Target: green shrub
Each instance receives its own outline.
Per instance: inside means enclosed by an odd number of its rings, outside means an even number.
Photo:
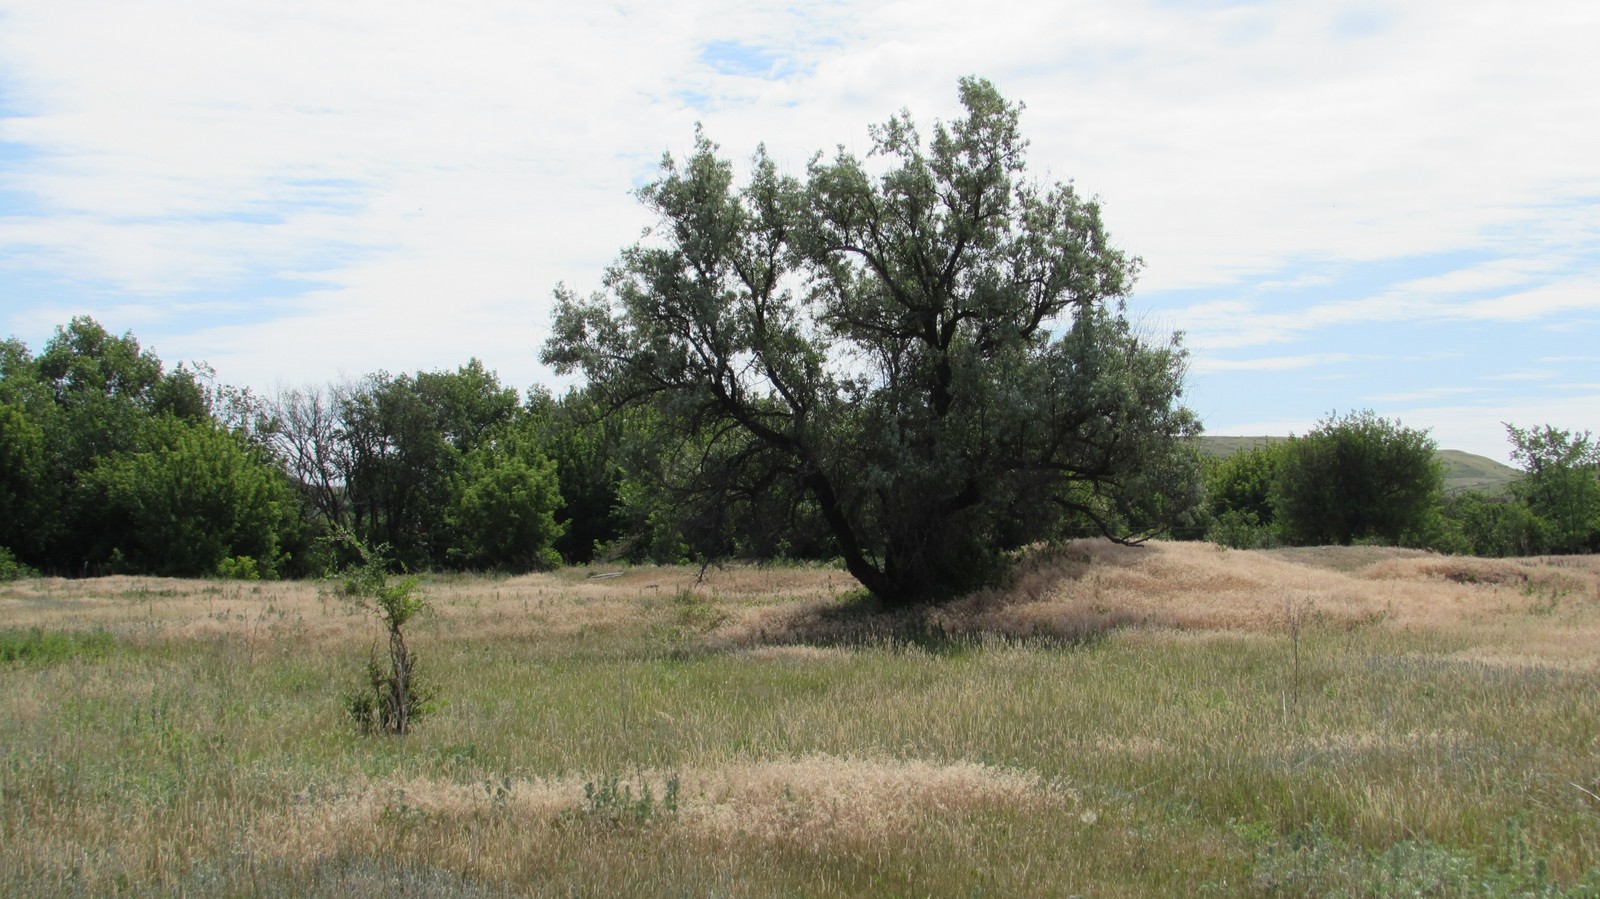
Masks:
[[[1207,540],[1233,549],[1267,549],[1282,545],[1275,527],[1261,523],[1254,512],[1231,509],[1217,516],[1207,532]]]
[[[261,569],[255,559],[249,556],[237,556],[224,559],[218,563],[216,573],[218,577],[225,579],[254,581],[262,578]]]
[[[1279,457],[1270,495],[1275,523],[1287,542],[1297,545],[1356,544],[1413,545],[1429,532],[1442,496],[1443,477],[1434,442],[1427,431],[1404,427],[1399,421],[1382,418],[1368,409],[1337,418],[1331,415],[1303,436],[1286,441]]]
[[[7,582],[26,577],[36,577],[39,573],[34,569],[18,560],[9,548],[0,545],[0,582]]]
[[[1451,498],[1446,502],[1443,513],[1447,528],[1456,537],[1445,545],[1434,545],[1436,549],[1480,556],[1497,557],[1533,555],[1548,551],[1550,526],[1532,511],[1526,502],[1518,498],[1491,497],[1481,493],[1469,492]]]
[[[674,772],[666,777],[662,786],[662,794],[658,799],[648,782],[641,777],[637,796],[632,786],[614,774],[584,784],[584,802],[575,812],[578,819],[615,827],[646,824],[654,819],[675,817],[679,808],[680,776]]]

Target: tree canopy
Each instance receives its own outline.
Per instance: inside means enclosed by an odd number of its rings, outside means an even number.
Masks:
[[[1524,468],[1525,476],[1513,485],[1512,491],[1538,519],[1538,538],[1547,551],[1562,553],[1600,551],[1600,447],[1587,431],[1573,432],[1548,425],[1525,429],[1506,424],[1507,434],[1513,446],[1512,459]]]
[[[1409,428],[1365,409],[1340,418],[1330,415],[1311,431],[1282,445],[1272,503],[1278,526],[1290,542],[1301,545],[1348,544],[1358,540],[1375,539],[1393,545],[1422,543],[1437,514],[1442,494],[1443,472],[1436,458],[1436,445],[1426,431]]]
[[[551,544],[563,534],[557,464],[545,456],[543,446],[582,443],[581,425],[558,422],[543,394],[527,406],[476,359],[457,370],[390,376],[382,372],[326,390],[284,390],[271,402],[240,389],[215,385],[204,363],[168,369],[130,334],[114,336],[91,318],[79,317],[58,330],[37,358],[16,338],[0,342],[0,509],[0,546],[5,558],[54,574],[148,573],[181,576],[270,576],[320,574],[338,566],[344,536],[391,547],[399,564],[420,568],[530,569],[559,562]],[[575,516],[591,543],[613,539],[602,489]],[[590,468],[603,469],[604,451],[595,449]]]
[[[0,353],[0,496],[8,513],[0,524],[0,541],[33,565],[59,572],[143,571],[188,575],[210,574],[227,559],[246,555],[270,572],[278,559],[288,485],[271,460],[213,421],[211,400],[196,369],[179,365],[170,370],[130,334],[114,336],[90,317],[76,317],[59,329],[36,358],[20,341],[8,340]]]
[[[1122,539],[1137,539],[1196,501],[1193,451],[1184,439],[1198,432],[1197,418],[1179,403],[1186,356],[1175,341],[1151,341],[1128,321],[1124,306],[1140,262],[1112,246],[1095,201],[1081,197],[1070,183],[1041,184],[1027,178],[1019,106],[1006,101],[988,81],[966,78],[959,86],[965,117],[935,126],[925,142],[907,112],[871,129],[872,151],[865,161],[845,151],[812,160],[803,178],[785,174],[759,149],[745,183],[702,133],[687,159],[664,158],[659,178],[637,194],[659,220],[652,233],[622,254],[591,296],[558,287],[553,334],[542,356],[562,373],[583,372],[596,396],[612,408],[647,407],[657,424],[662,485],[709,521],[760,505],[765,520],[820,520],[854,577],[891,605],[937,598],[981,584],[996,575],[1004,550],[1086,525]]]

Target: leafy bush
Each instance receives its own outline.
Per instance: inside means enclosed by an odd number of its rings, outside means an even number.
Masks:
[[[555,463],[534,451],[519,452],[515,446],[479,449],[467,456],[451,517],[461,544],[453,550],[455,555],[473,566],[521,570],[554,568],[562,561],[552,545],[564,529],[555,521],[555,512],[562,502]]]
[[[83,478],[84,501],[97,506],[109,540],[129,570],[184,577],[203,576],[220,571],[225,561],[244,555],[253,558],[260,574],[270,575],[279,556],[279,536],[291,498],[284,477],[234,435],[209,422],[190,424],[169,416],[149,425],[149,443],[133,451],[101,457]]]
[[[641,825],[658,818],[669,818],[677,815],[680,789],[680,776],[674,773],[667,776],[663,784],[661,798],[656,797],[649,783],[641,778],[639,793],[635,795],[632,786],[613,774],[584,784],[584,802],[576,811],[580,819],[610,826]]]
[[[218,564],[216,572],[217,576],[224,579],[253,581],[261,579],[262,571],[255,559],[249,556],[235,556],[221,560]]]
[[[1281,540],[1275,528],[1268,524],[1263,524],[1253,512],[1230,509],[1217,516],[1207,532],[1207,541],[1235,549],[1266,549],[1281,546]]]
[[[14,581],[20,578],[37,576],[38,572],[27,565],[18,560],[9,548],[0,545],[0,582]]]
[[[1252,447],[1211,463],[1205,469],[1204,480],[1208,506],[1213,516],[1219,519],[1230,511],[1242,513],[1259,525],[1271,525],[1274,517],[1272,498],[1274,484],[1278,476],[1279,465],[1287,443],[1280,441]]]
[[[1445,504],[1443,512],[1446,528],[1444,538],[1435,542],[1432,547],[1441,551],[1492,557],[1522,556],[1543,553],[1548,545],[1548,524],[1541,519],[1521,499],[1493,497],[1477,492],[1468,492],[1449,499]]]
[[[1425,430],[1412,429],[1365,409],[1338,419],[1330,415],[1308,433],[1285,443],[1271,491],[1275,522],[1288,541],[1298,545],[1354,544],[1357,540],[1394,545],[1422,543],[1434,528],[1443,485],[1442,467],[1436,458],[1436,445]]]

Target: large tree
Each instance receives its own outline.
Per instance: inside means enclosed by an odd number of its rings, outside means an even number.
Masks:
[[[596,396],[614,407],[651,406],[662,440],[662,469],[682,503],[717,511],[787,497],[823,520],[852,575],[888,604],[922,601],[968,589],[995,576],[1005,549],[1089,523],[1112,536],[1132,538],[1192,502],[1193,458],[1183,439],[1198,431],[1196,417],[1179,404],[1185,355],[1174,342],[1152,342],[1130,325],[1123,308],[1139,263],[1110,245],[1096,204],[1062,182],[1044,186],[1027,178],[1018,113],[986,80],[966,79],[959,86],[965,117],[935,127],[925,143],[906,112],[871,130],[872,152],[865,162],[841,149],[832,159],[814,158],[804,179],[783,175],[761,150],[744,185],[702,134],[688,159],[664,159],[660,177],[638,193],[660,224],[612,266],[601,291],[586,297],[558,287],[554,330],[543,357],[563,373],[582,371]]]

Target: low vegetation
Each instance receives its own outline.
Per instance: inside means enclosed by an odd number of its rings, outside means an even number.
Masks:
[[[1007,585],[935,608],[878,612],[849,575],[830,567],[572,569],[513,577],[426,577],[430,609],[408,622],[407,639],[428,658],[430,681],[449,702],[404,738],[362,735],[348,725],[342,692],[373,639],[372,621],[332,584],[143,578],[25,579],[0,585],[4,645],[68,645],[0,661],[0,895],[886,895],[1592,895],[1600,885],[1600,564],[1592,557],[1473,559],[1370,546],[1238,551],[1192,542],[1132,548],[1086,541],[1026,558]]]

